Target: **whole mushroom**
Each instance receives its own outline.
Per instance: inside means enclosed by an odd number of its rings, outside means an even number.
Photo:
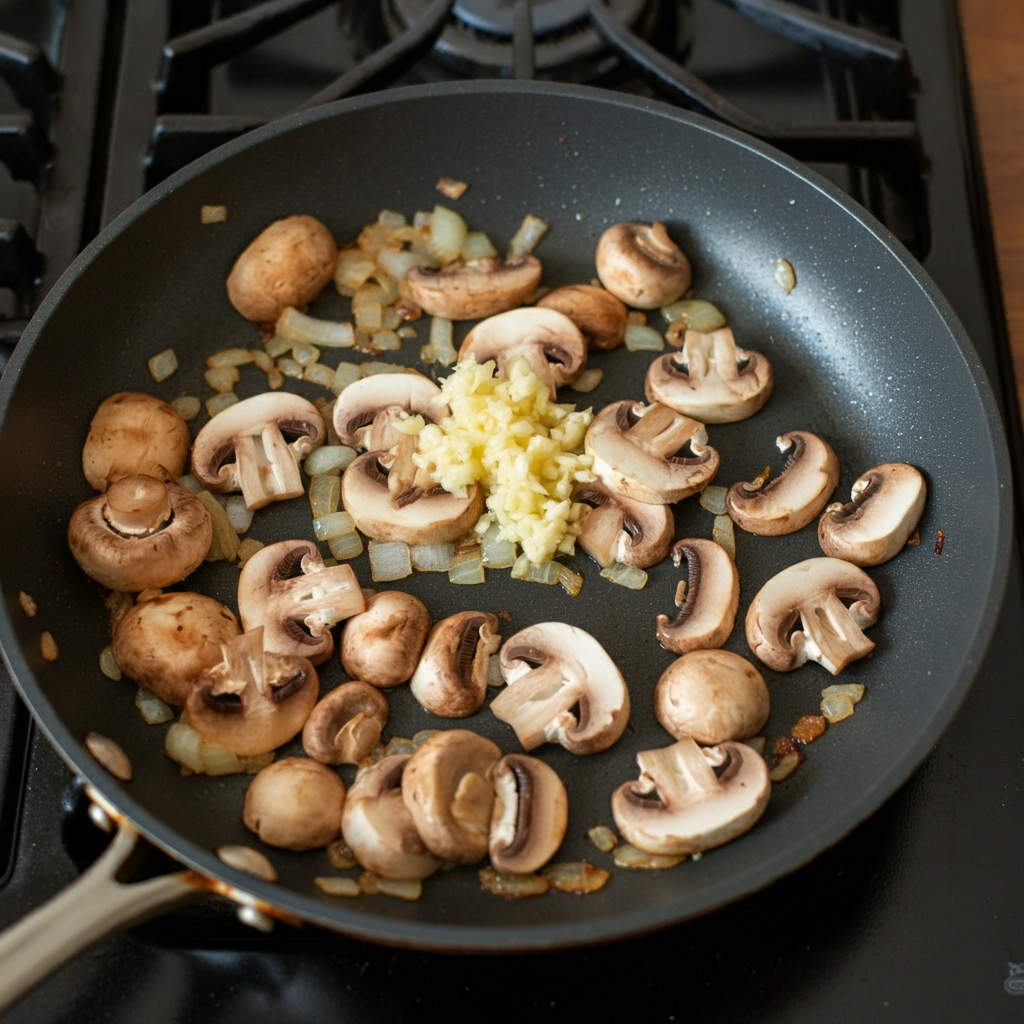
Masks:
[[[535,256],[526,255],[505,263],[488,258],[469,261],[465,263],[453,262],[439,269],[423,266],[415,267],[408,272],[407,281],[412,298],[430,315],[452,320],[481,319],[521,306],[539,285],[542,273],[542,264]]]
[[[662,223],[656,221],[651,224],[639,223],[619,223],[608,228],[599,239],[595,257],[598,276],[606,289],[628,305],[640,309],[656,309],[676,301],[687,291],[691,282],[691,268],[688,259],[671,238]]]
[[[417,597],[402,591],[381,591],[366,598],[366,610],[347,620],[341,634],[340,657],[346,672],[352,677],[379,688],[389,688],[408,681],[414,673],[431,627],[431,617],[425,605]]]
[[[246,792],[243,810],[243,823],[267,845],[294,851],[303,851],[325,846],[340,836],[345,794],[344,782],[332,771],[318,762],[304,758],[287,758],[275,762],[260,771],[253,779]]]

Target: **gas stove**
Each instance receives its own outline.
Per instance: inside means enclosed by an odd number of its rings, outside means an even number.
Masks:
[[[600,5],[581,0],[267,0],[0,0],[0,283],[0,361],[4,362],[36,306],[85,243],[146,190],[212,147],[293,110],[364,91],[460,77],[534,77],[592,85],[668,100],[731,123],[810,163],[878,216],[924,264],[963,321],[994,385],[1019,471],[1024,453],[952,0],[608,0]],[[1016,853],[1024,827],[1024,742],[1015,724],[1024,605],[1020,551],[1014,547],[1007,592],[991,649],[955,721],[919,770],[875,815],[815,861],[760,893],[705,918],[610,947],[524,958],[447,956],[381,948],[310,928],[258,934],[239,921],[231,905],[210,901],[179,910],[102,943],[52,975],[0,1018],[5,1022],[189,1021],[406,1020],[441,1005],[447,1013],[529,1014],[541,1020],[600,1013],[666,1021],[714,1014],[732,1021],[912,1020],[1017,1020],[1024,1005],[1024,902]],[[31,722],[7,678],[0,678],[0,927],[14,922],[78,875],[104,847],[82,790]]]

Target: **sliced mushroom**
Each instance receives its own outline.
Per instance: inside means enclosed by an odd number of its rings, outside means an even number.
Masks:
[[[659,722],[676,740],[688,736],[700,744],[713,746],[728,740],[744,740],[757,735],[766,723],[770,712],[770,695],[763,677],[747,660],[732,652],[721,650],[695,650],[677,659],[662,674],[655,689],[654,710]]]
[[[647,372],[645,390],[648,400],[658,402],[706,424],[736,422],[750,417],[765,404],[773,389],[773,370],[767,359],[758,353],[736,348],[731,329],[724,328],[708,333],[687,329],[680,354],[669,353],[654,360]]]
[[[220,743],[240,758],[271,752],[301,731],[317,700],[319,681],[315,670],[307,659],[263,651],[263,630],[261,626],[221,645],[222,661],[198,675],[189,693],[185,707],[191,727],[205,739]]]
[[[323,421],[315,406],[300,396],[284,392],[269,392],[245,399],[217,414],[200,431],[193,446],[193,473],[208,490],[219,492],[241,491],[250,511],[260,508],[274,501],[300,496],[305,492],[299,471],[299,461],[322,444],[326,433]],[[236,461],[227,461],[233,453]]]
[[[491,769],[490,778],[496,793],[489,840],[489,850],[492,867],[501,872],[522,874],[537,871],[558,851],[565,834],[568,817],[568,800],[565,788],[557,773],[543,761],[522,754],[507,754]]]
[[[90,485],[102,493],[111,483],[128,476],[143,474],[165,481],[172,481],[182,475],[191,447],[191,440],[186,423],[171,405],[157,398],[143,393],[121,392],[109,397],[101,403],[92,420],[82,453],[83,471]]]
[[[366,757],[378,742],[389,715],[388,701],[376,688],[360,681],[352,681],[336,687],[316,704],[305,723],[302,735],[303,748],[309,757],[327,765],[356,764]]]
[[[467,335],[459,349],[459,360],[466,360],[471,354],[480,364],[493,359],[497,364],[499,376],[506,376],[506,366],[516,357],[525,358],[534,374],[548,387],[553,400],[556,394],[557,387],[577,379],[586,366],[586,343],[578,327],[568,317],[554,309],[531,307],[511,310],[482,320]]]
[[[647,568],[661,561],[669,551],[675,531],[675,520],[668,505],[645,503],[616,494],[599,481],[574,485],[572,500],[586,506],[578,518],[580,531],[576,542],[605,569],[616,562],[640,568]]]
[[[390,455],[376,450],[360,456],[351,463],[342,476],[341,491],[343,504],[362,533],[377,540],[400,541],[412,545],[449,542],[465,535],[478,520],[483,508],[483,491],[479,484],[475,484],[462,499],[438,486],[427,492],[413,492],[409,501],[397,505],[393,502],[388,483]]]
[[[474,713],[482,706],[487,691],[489,658],[500,646],[500,627],[496,616],[486,612],[462,611],[440,621],[431,630],[418,665],[410,681],[410,687],[414,696],[421,705],[437,715],[452,718],[465,717]]]
[[[595,753],[608,748],[620,737],[628,722],[630,705],[628,689],[618,668],[597,640],[581,629],[564,623],[546,622],[528,627],[511,637],[502,647],[499,660],[500,668],[507,685],[491,703],[490,707],[495,716],[512,726],[525,750],[529,751],[546,742],[558,743],[574,754]]]
[[[824,440],[807,431],[792,431],[777,438],[776,443],[781,452],[792,448],[782,473],[762,484],[738,482],[732,485],[726,495],[727,510],[734,522],[747,532],[763,536],[774,536],[792,533],[807,525],[817,516],[838,484],[839,464],[834,451]]]
[[[915,467],[900,463],[890,463],[872,467],[854,483],[851,492],[852,501],[848,504],[836,503],[828,505],[818,524],[819,543],[826,555],[843,559],[859,566],[878,565],[894,557],[904,546],[920,520],[927,494],[927,486],[922,475]]]
[[[594,457],[593,470],[611,490],[626,497],[653,504],[671,504],[701,490],[715,477],[719,463],[718,452],[707,444],[707,435],[703,424],[657,403],[649,405],[624,400],[609,404],[595,416],[586,434],[584,451]]]
[[[239,624],[231,610],[208,596],[187,592],[175,592],[161,595],[134,605],[121,619],[113,636],[112,649],[116,663],[124,674],[168,703],[179,707],[185,704],[193,681],[205,670],[221,661],[221,646],[240,634]]]
[[[581,331],[589,349],[609,350],[623,344],[628,317],[628,310],[622,301],[605,289],[593,285],[575,284],[556,289],[544,296],[535,304],[539,307],[554,309],[569,317]]]
[[[605,288],[628,305],[641,309],[655,309],[676,301],[688,290],[691,280],[691,268],[688,259],[669,236],[663,224],[656,221],[651,224],[637,223],[619,223],[607,229],[598,242],[595,258],[598,275]]]
[[[402,796],[424,845],[436,856],[445,861],[461,864],[474,864],[486,855],[495,790],[488,779],[490,769],[501,757],[501,750],[489,740],[468,730],[456,729],[436,734],[419,747],[406,764],[402,780]]]
[[[137,592],[150,588],[162,588],[183,580],[202,563],[209,549],[213,533],[210,516],[200,500],[187,489],[144,475],[135,475],[116,480],[104,493],[86,501],[75,510],[69,522],[68,542],[75,559],[87,574],[101,584],[117,591]]]
[[[732,633],[740,595],[739,578],[735,563],[730,555],[717,543],[705,539],[691,538],[678,541],[672,549],[673,562],[679,568],[684,557],[688,565],[684,600],[677,599],[678,614],[674,620],[658,614],[656,631],[659,642],[666,649],[682,654],[699,649],[720,648]]]
[[[670,747],[640,752],[636,758],[641,771],[638,781],[622,784],[612,795],[612,813],[619,831],[633,846],[652,854],[684,855],[701,852],[730,841],[749,829],[766,810],[771,790],[767,764],[753,749],[741,743],[725,742],[713,747],[702,748],[691,738],[682,738]]]
[[[334,642],[330,629],[338,622],[365,611],[366,602],[352,568],[345,563],[326,568],[315,542],[300,539],[268,545],[249,558],[241,570],[238,583],[238,606],[243,628],[247,631],[259,627],[264,628],[264,643],[267,650],[306,658],[314,665],[322,664],[333,654]]]
[[[258,322],[276,322],[286,307],[303,307],[315,298],[332,277],[337,257],[337,246],[329,230],[319,221],[309,215],[297,215],[275,221],[257,236],[237,259],[227,280],[228,297],[235,309],[247,319]]]
[[[313,849],[325,846],[339,836],[346,793],[344,785],[335,773],[318,762],[304,758],[286,758],[275,762],[260,771],[249,784],[244,801],[243,820],[245,826],[258,835],[261,840],[271,846],[297,851]]]
[[[400,591],[381,591],[366,598],[366,611],[348,619],[341,634],[340,657],[346,672],[352,677],[380,688],[390,688],[411,679],[418,663],[431,626],[431,616],[422,601],[410,594]]]
[[[851,662],[868,654],[876,645],[861,631],[877,621],[880,605],[879,590],[863,570],[847,562],[833,558],[813,558],[795,564],[770,579],[761,589],[749,607],[746,618],[746,637],[750,648],[761,661],[776,671],[790,671],[810,660],[819,663],[835,676]],[[794,628],[799,618],[800,628]]]
[[[407,281],[414,300],[429,314],[452,320],[477,319],[491,316],[520,306],[539,285],[543,268],[538,258],[528,255],[504,263],[488,258],[450,264],[438,270],[423,266],[412,268],[407,275]]]
[[[392,755],[360,770],[347,793],[342,818],[342,833],[359,864],[364,868],[386,878],[420,880],[434,873],[442,863],[425,846],[418,833],[412,817],[403,800],[401,787],[404,771],[411,755]]]

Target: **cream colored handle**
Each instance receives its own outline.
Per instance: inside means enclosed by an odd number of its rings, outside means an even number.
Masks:
[[[129,823],[120,821],[115,838],[100,858],[73,883],[0,936],[0,1011],[16,1000],[47,974],[97,941],[163,911],[208,893],[202,878],[190,872],[181,871],[135,883],[118,883],[116,876],[136,847],[141,837]]]

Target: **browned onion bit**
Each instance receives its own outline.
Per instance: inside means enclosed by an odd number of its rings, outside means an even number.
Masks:
[[[358,863],[351,849],[343,839],[328,844],[326,851],[331,866],[338,870],[345,870],[357,867]]]
[[[803,715],[791,729],[791,737],[803,744],[812,743],[824,733],[827,727],[826,719],[819,715]]]
[[[611,852],[618,843],[618,839],[613,830],[603,824],[589,829],[587,834],[591,841],[601,852],[606,853]]]
[[[43,659],[49,662],[53,662],[57,659],[59,652],[57,644],[52,635],[49,631],[45,631],[41,634],[40,641],[40,651]]]
[[[798,743],[792,736],[780,736],[774,740],[772,748],[772,762],[774,763],[794,752],[798,751]]]
[[[944,547],[945,539],[945,534],[943,530],[939,529],[937,532],[937,537],[935,547],[935,554],[940,555]]]
[[[19,591],[19,602],[25,614],[29,617],[33,617],[37,611],[37,604],[30,595],[23,591]]]
[[[268,882],[274,882],[278,881],[278,875],[273,866],[264,854],[248,846],[237,844],[230,844],[217,847],[214,851],[220,860],[228,866]]]
[[[800,751],[796,750],[774,762],[769,772],[769,777],[773,784],[782,781],[791,775],[805,758]]]
[[[354,897],[360,895],[362,891],[357,880],[347,877],[318,876],[314,878],[314,882],[322,891],[331,896],[348,897]]]
[[[628,843],[621,843],[614,851],[613,858],[616,866],[633,870],[661,870],[673,867],[687,858],[685,854],[677,855],[653,854],[639,849]]]
[[[920,546],[920,534],[918,529],[915,529],[908,538],[905,546]]]
[[[115,741],[95,732],[88,732],[85,737],[85,745],[94,758],[109,772],[117,778],[126,782],[132,780],[133,772],[131,763],[124,751]]]
[[[585,861],[579,861],[547,865],[541,873],[556,890],[580,896],[601,890],[611,877],[608,871],[594,866]]]
[[[478,874],[482,886],[494,895],[513,900],[542,895],[551,887],[551,883],[547,877],[535,874],[519,874],[499,872],[490,866],[480,869]]]

